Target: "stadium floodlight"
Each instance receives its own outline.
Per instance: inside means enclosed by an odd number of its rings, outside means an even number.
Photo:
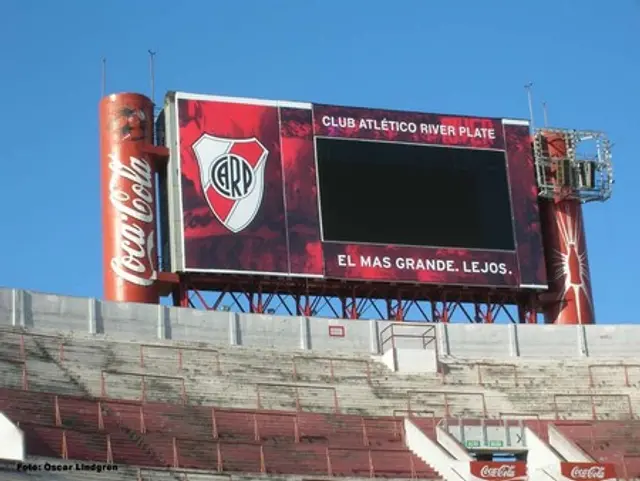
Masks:
[[[544,128],[535,130],[534,137],[534,155],[536,174],[540,198],[554,198],[558,197],[576,199],[583,203],[595,201],[605,201],[610,198],[614,181],[612,163],[611,144],[607,137],[602,132],[565,129]],[[564,147],[559,151],[553,143],[558,140]]]

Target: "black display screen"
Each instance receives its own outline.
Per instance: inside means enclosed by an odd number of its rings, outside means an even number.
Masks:
[[[323,235],[325,241],[395,245],[446,247],[494,250],[515,250],[509,187],[507,177],[505,152],[499,151],[327,138],[316,138],[316,147]]]

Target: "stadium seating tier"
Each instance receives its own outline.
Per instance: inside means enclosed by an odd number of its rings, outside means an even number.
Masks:
[[[115,480],[195,479],[228,476],[314,476],[409,478],[440,479],[440,474],[405,446],[403,420],[408,415],[429,437],[436,439],[436,428],[446,419],[503,423],[510,419],[520,419],[546,442],[550,424],[598,462],[613,462],[626,478],[640,477],[639,426],[635,420],[640,404],[640,367],[629,360],[615,359],[566,358],[561,360],[464,358],[440,355],[437,372],[414,374],[395,373],[375,356],[360,352],[262,348],[165,340],[137,342],[77,332],[52,333],[46,330],[11,328],[0,332],[0,371],[2,375],[0,409],[25,432],[29,456],[123,465],[120,474],[107,474]]]

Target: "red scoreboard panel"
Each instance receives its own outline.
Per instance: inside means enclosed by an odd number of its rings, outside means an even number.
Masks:
[[[529,127],[527,121],[342,107],[315,104],[170,93],[165,106],[165,138],[170,149],[168,246],[172,271],[272,275],[375,281],[529,288],[547,288]]]

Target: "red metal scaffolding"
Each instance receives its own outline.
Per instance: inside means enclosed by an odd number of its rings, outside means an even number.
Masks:
[[[159,277],[163,295],[170,295],[175,306],[199,308],[209,310],[228,310],[251,313],[294,315],[352,319],[410,320],[432,322],[452,322],[456,321],[482,323],[506,322],[523,323],[536,323],[542,308],[534,291],[511,289],[481,288],[362,282],[353,282],[325,279],[273,278],[254,276],[177,274],[161,273]]]

